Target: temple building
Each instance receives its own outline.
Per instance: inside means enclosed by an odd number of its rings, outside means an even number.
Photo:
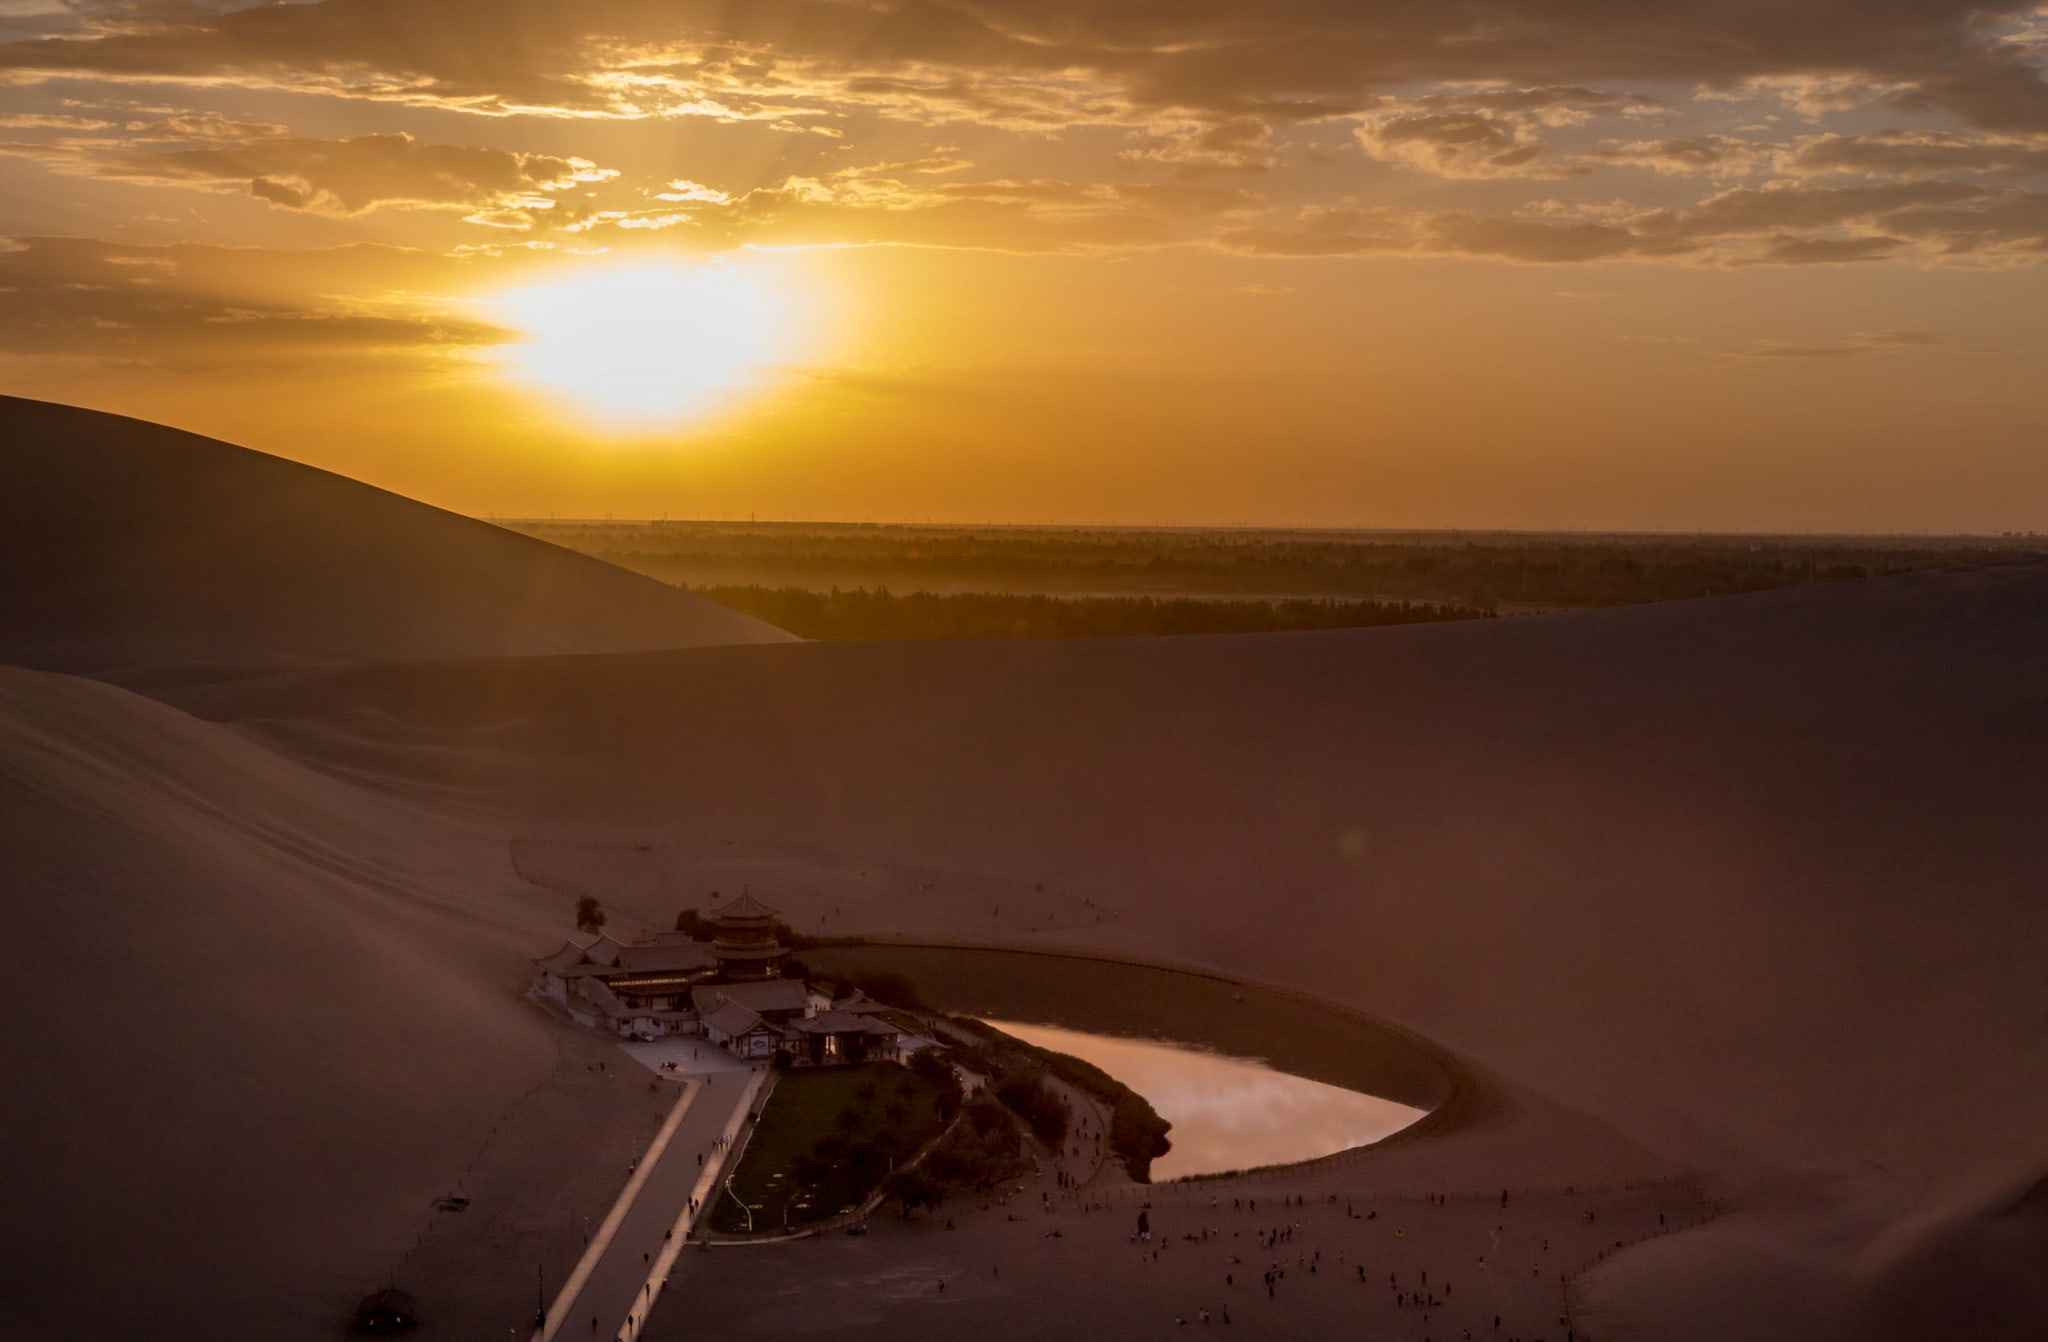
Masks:
[[[691,987],[717,974],[717,959],[704,946],[681,933],[658,933],[650,940],[626,945],[600,933],[588,944],[570,941],[553,954],[536,960],[531,994],[559,1006],[581,1025],[610,1030],[624,1037],[653,1038],[679,1033],[694,1033],[695,1013],[688,1000]]]
[[[600,934],[587,943],[571,940],[553,954],[536,959],[530,995],[561,1010],[577,1023],[628,1039],[649,1041],[672,1036],[697,1036],[743,1060],[776,1060],[791,1066],[820,1066],[876,1060],[896,1060],[925,1042],[888,1021],[886,1008],[857,992],[838,1002],[802,981],[784,976],[790,964],[777,912],[745,892],[738,899],[712,908],[704,920],[714,934],[709,946],[682,932],[664,932],[627,944]]]
[[[716,932],[713,947],[720,977],[732,982],[780,978],[788,961],[788,950],[781,943],[778,911],[767,907],[744,890],[741,896],[727,904],[713,907],[706,919]]]

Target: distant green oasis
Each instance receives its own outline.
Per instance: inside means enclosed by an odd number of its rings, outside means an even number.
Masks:
[[[1999,560],[2048,548],[2044,537],[1892,537],[1296,531],[698,522],[517,521],[504,526],[692,590],[812,640],[1049,638],[1292,631],[1410,623],[1725,595]]]

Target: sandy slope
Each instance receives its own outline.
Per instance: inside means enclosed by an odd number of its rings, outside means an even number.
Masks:
[[[282,742],[345,713],[447,746],[484,739],[520,772],[437,766],[426,775],[560,830],[576,822],[698,853],[707,886],[732,852],[801,852],[810,877],[775,892],[803,921],[853,903],[872,929],[954,931],[987,889],[1044,884],[1043,901],[1090,899],[1116,916],[1035,935],[1203,964],[1306,988],[1397,1020],[1716,1179],[1747,1210],[1710,1237],[1665,1241],[1646,1274],[1620,1258],[1589,1285],[1602,1316],[1649,1336],[1658,1318],[1702,1325],[1659,1304],[1682,1281],[1699,1300],[1843,1300],[1932,1256],[1954,1266],[1952,1290],[2003,1300],[1998,1254],[1943,1251],[1953,1241],[2042,1246],[2038,1214],[2001,1211],[2048,1167],[2047,943],[2048,799],[2048,568],[2016,566],[1595,615],[1297,637],[1000,645],[826,646],[358,669],[185,697],[203,714],[267,720]],[[869,890],[890,869],[914,865],[944,874],[879,900]],[[980,925],[1025,942],[1017,904]]]
[[[8,1299],[0,1337],[66,1338],[327,1336],[358,1293],[380,1283],[502,1111],[555,1067],[555,1045],[517,998],[525,946],[553,929],[521,907],[501,849],[315,775],[218,729],[109,685],[0,668],[0,876],[9,933],[0,945],[9,1027],[1,1036]]]
[[[1959,1336],[2038,1336],[2048,1162],[2048,753],[2048,567],[2022,565],[1591,615],[1264,638],[1049,643],[765,646],[438,661],[406,659],[707,641],[698,606],[635,578],[303,468],[125,421],[8,402],[7,501],[0,658],[113,672],[159,697],[40,671],[0,670],[0,888],[7,898],[4,1144],[10,1193],[11,1314],[0,1336],[200,1335],[225,1297],[256,1336],[312,1335],[407,1252],[428,1199],[559,1062],[553,1037],[518,1000],[527,955],[555,943],[579,868],[627,923],[748,880],[805,926],[1084,946],[1216,968],[1321,994],[1408,1025],[1503,1081],[1488,1128],[1436,1147],[1422,1141],[1345,1174],[1467,1195],[1512,1178],[1528,1188],[1696,1169],[1735,1215],[1611,1258],[1581,1285],[1583,1311],[1604,1337]]]
[[[141,421],[19,398],[0,400],[0,662],[103,673],[127,668],[160,677],[171,666],[604,651],[783,641],[789,636],[758,621],[600,562],[306,466]]]

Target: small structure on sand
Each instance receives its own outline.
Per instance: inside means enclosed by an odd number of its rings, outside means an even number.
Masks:
[[[601,934],[586,943],[570,940],[560,950],[536,960],[530,996],[563,1009],[577,1023],[628,1039],[652,1040],[674,1036],[698,1036],[738,1058],[797,1066],[824,1066],[872,1061],[900,1061],[905,1052],[923,1042],[888,1021],[884,1007],[857,992],[835,1003],[827,992],[787,975],[791,963],[778,912],[744,891],[738,899],[713,907],[704,921],[713,935],[709,946],[682,932],[664,932],[627,944]]]

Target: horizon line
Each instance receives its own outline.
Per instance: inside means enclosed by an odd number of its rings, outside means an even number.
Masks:
[[[465,515],[492,524],[610,525],[615,526],[710,525],[770,527],[918,528],[960,530],[1147,532],[1236,532],[1240,533],[1399,536],[1470,536],[1646,539],[1665,538],[1772,540],[1793,539],[1871,540],[2048,541],[2048,531],[1841,530],[1627,528],[1623,527],[1393,526],[1263,523],[1080,522],[919,519],[772,518],[712,516],[692,517],[556,514],[544,516],[488,512]]]

